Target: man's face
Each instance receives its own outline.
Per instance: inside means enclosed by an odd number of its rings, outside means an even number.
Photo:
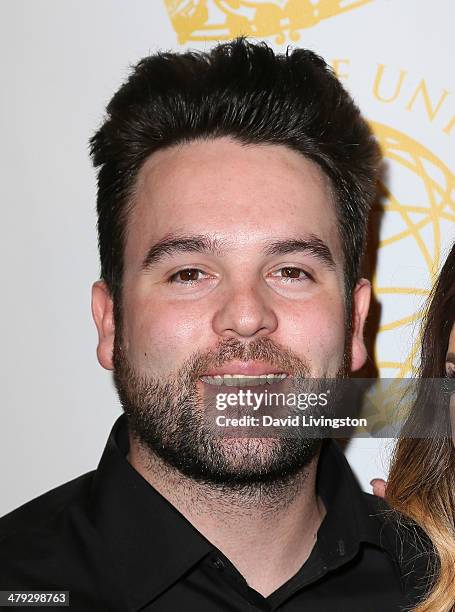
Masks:
[[[281,145],[242,145],[228,137],[205,141],[196,141],[159,152],[150,157],[139,172],[133,208],[130,216],[125,247],[121,328],[115,334],[111,301],[101,282],[94,285],[93,308],[100,336],[98,356],[103,367],[115,370],[115,381],[135,437],[191,477],[227,483],[269,480],[297,471],[311,459],[318,445],[315,441],[239,439],[213,440],[204,435],[200,411],[207,384],[200,379],[205,375],[282,373],[315,377],[334,377],[346,372],[346,358],[354,370],[361,366],[366,356],[361,333],[369,302],[369,285],[361,282],[354,292],[353,334],[347,339],[342,249],[329,181],[315,163]]]

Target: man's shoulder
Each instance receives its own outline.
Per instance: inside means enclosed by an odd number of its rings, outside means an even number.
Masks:
[[[116,592],[116,569],[98,533],[95,516],[96,498],[94,476],[96,472],[92,471],[82,475],[39,496],[0,518],[0,589],[43,590],[69,590],[72,594],[72,608],[86,611],[112,609],[102,599],[106,593]],[[106,589],[100,593],[102,584]],[[80,602],[77,598],[82,593]]]
[[[398,515],[389,505],[384,499],[375,495],[362,491],[362,496],[370,518],[377,522],[378,528],[387,530],[389,527],[393,527],[397,525],[397,519]]]
[[[370,518],[376,522],[380,535],[385,537],[384,544],[386,545],[388,541],[394,549],[399,549],[400,556],[406,552],[406,549],[414,550],[415,552],[432,550],[431,542],[423,530],[417,525],[397,511],[390,507],[386,501],[377,496],[362,491],[363,498],[367,507]]]
[[[398,514],[389,506],[385,500],[377,496],[362,491],[362,496],[364,503],[364,507],[370,521],[371,530],[376,531],[378,538],[378,544],[382,547],[394,558],[398,560],[397,540],[400,522]]]
[[[415,523],[392,508],[381,498],[364,492],[363,496],[370,518],[376,522],[381,546],[386,550],[393,559],[400,574],[405,592],[413,605],[422,598],[430,586],[432,576],[438,561],[431,541],[423,529]]]
[[[381,544],[400,560],[414,559],[421,554],[427,555],[432,552],[433,548],[431,542],[425,532],[416,524],[395,510],[391,508],[385,500],[369,493],[363,492],[363,496],[370,518],[375,521],[379,532]]]
[[[74,506],[84,504],[89,496],[95,471],[91,471],[73,479],[48,491],[29,501],[0,518],[0,544],[9,538],[24,532],[44,530],[48,529],[58,516]]]

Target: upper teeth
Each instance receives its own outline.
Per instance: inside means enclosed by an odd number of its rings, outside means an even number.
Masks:
[[[287,377],[287,374],[282,373],[278,374],[251,375],[239,374],[229,374],[210,376],[202,376],[201,380],[209,384],[216,385],[239,386],[251,386],[268,384],[272,384],[280,381]]]

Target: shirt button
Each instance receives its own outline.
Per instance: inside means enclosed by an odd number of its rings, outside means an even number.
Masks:
[[[338,552],[339,556],[345,556],[346,552],[345,544],[343,540],[339,540],[337,543],[338,547]]]
[[[225,565],[224,562],[218,557],[213,560],[213,565],[216,569],[220,570],[224,569]]]

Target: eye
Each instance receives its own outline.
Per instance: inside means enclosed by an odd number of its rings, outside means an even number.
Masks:
[[[199,275],[204,273],[200,269],[192,268],[187,268],[178,271],[168,278],[168,283],[187,284],[192,284],[197,282],[200,280]]]
[[[300,282],[308,280],[312,280],[312,276],[300,268],[291,266],[287,266],[281,268],[272,274],[272,276],[281,275],[278,277],[286,283]]]

